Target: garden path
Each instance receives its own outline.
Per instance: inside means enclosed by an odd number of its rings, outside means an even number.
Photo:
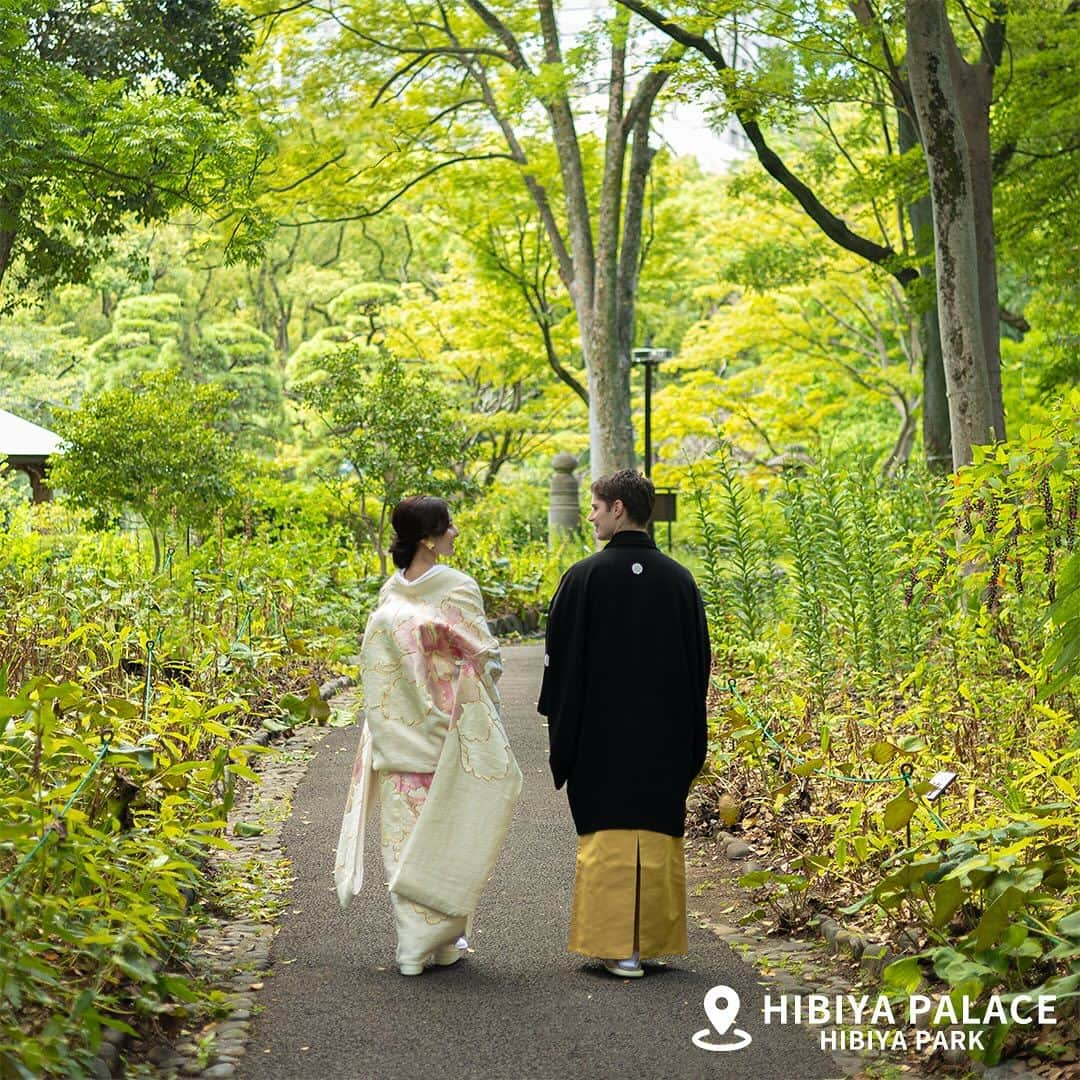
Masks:
[[[804,1028],[762,1025],[760,976],[708,930],[691,927],[691,958],[651,967],[643,980],[614,980],[595,964],[564,950],[576,840],[563,793],[553,791],[546,761],[546,730],[534,707],[542,668],[542,646],[507,647],[502,692],[509,735],[525,776],[524,790],[501,861],[482,901],[471,942],[476,952],[456,966],[405,980],[396,972],[391,914],[378,869],[371,872],[375,885],[361,893],[343,914],[331,885],[333,855],[357,738],[356,728],[335,729],[322,741],[298,789],[283,837],[297,879],[273,949],[271,971],[257,997],[260,1014],[238,1074],[248,1080],[349,1080],[379,1076],[514,1078],[636,1077],[643,1078],[752,1077],[757,1080],[835,1077],[840,1072]],[[707,1026],[702,1004],[707,989],[722,982],[736,989],[743,1004],[736,1024],[751,1034],[753,1043],[735,1053],[710,1053],[692,1045],[691,1035]],[[368,830],[368,868],[380,868],[376,828]]]

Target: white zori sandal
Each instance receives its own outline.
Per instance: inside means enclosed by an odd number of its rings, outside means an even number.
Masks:
[[[606,971],[615,976],[626,978],[638,978],[644,976],[644,971],[639,962],[637,954],[630,958],[621,960],[604,960],[603,964]]]

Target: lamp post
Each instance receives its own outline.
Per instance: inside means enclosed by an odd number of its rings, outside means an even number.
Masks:
[[[672,355],[670,350],[646,347],[632,349],[632,363],[645,366],[645,376],[644,455],[644,475],[651,478],[652,456],[651,425],[651,404],[653,368]]]
[[[651,478],[652,457],[651,414],[652,379],[654,367],[671,356],[671,350],[645,347],[632,350],[631,358],[633,363],[643,365],[645,370],[644,443],[644,472],[646,477]],[[674,518],[674,495],[669,493],[658,494],[653,516],[648,525],[648,535],[654,538],[654,525],[656,520],[666,520],[668,524],[668,544],[671,549],[671,522]]]

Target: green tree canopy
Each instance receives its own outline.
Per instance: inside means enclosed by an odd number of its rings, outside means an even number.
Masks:
[[[162,292],[128,296],[116,303],[111,331],[96,341],[88,351],[89,375],[92,390],[122,386],[135,387],[145,374],[176,368],[194,382],[216,384],[231,392],[228,426],[246,449],[265,449],[281,432],[283,421],[283,391],[272,339],[244,320],[232,319],[210,322],[194,322],[180,295]]]
[[[354,345],[324,356],[321,369],[296,387],[299,397],[320,416],[346,473],[337,475],[340,483],[356,483],[361,506],[354,519],[378,551],[384,573],[386,569],[385,533],[389,512],[398,501],[410,494],[448,495],[462,489],[466,434],[460,422],[454,417],[441,387],[422,369],[410,371],[397,357]]]
[[[264,224],[241,206],[255,169],[269,147],[257,125],[243,124],[225,110],[220,96],[231,84],[251,37],[240,11],[209,0],[180,4],[141,0],[105,5],[76,0],[50,4],[41,0],[0,0],[0,113],[3,117],[3,138],[0,142],[0,283],[13,268],[19,284],[85,280],[91,267],[104,256],[126,220],[145,222],[164,219],[181,206],[236,215],[232,236],[234,254],[265,236]],[[19,298],[13,290],[7,297],[8,307]]]
[[[233,480],[238,461],[234,440],[225,429],[229,396],[220,386],[193,384],[176,371],[141,375],[132,386],[118,386],[87,398],[78,409],[59,413],[57,425],[68,446],[53,468],[51,481],[72,505],[93,511],[95,524],[103,528],[125,511],[137,514],[150,529],[154,544],[155,570],[160,567],[162,542],[168,524],[205,526],[233,494]]]

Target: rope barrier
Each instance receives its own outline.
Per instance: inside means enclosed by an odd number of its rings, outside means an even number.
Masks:
[[[97,755],[84,776],[59,813],[45,829],[34,845],[0,883],[0,891],[6,889],[9,884],[45,845],[51,835],[58,834],[58,827],[72,807],[76,799],[92,777],[109,751],[112,735],[112,731],[106,731],[101,736],[102,744]]]
[[[805,764],[807,760],[784,746],[773,736],[766,723],[758,719],[738,690],[734,680],[728,680],[726,689],[731,693],[742,707],[748,718],[774,747],[800,764]],[[826,771],[815,767],[813,772],[826,778],[850,783],[863,784],[894,783],[909,783],[910,770],[906,775],[902,769],[900,775],[881,777],[854,777]],[[721,687],[718,681],[713,679],[714,686]]]
[[[903,763],[898,775],[882,777],[856,777],[832,772],[814,767],[812,773],[824,778],[846,783],[859,784],[903,783],[906,789],[919,806],[925,810],[939,827],[946,828],[944,821],[931,809],[925,805],[921,799],[914,791],[912,780],[914,768],[910,763]],[[765,722],[759,719],[740,693],[734,680],[729,678],[726,688],[741,706],[747,717],[762,733],[768,742],[781,752],[800,764],[806,764],[807,759],[797,754],[786,747],[775,738]],[[725,688],[713,677],[713,685],[719,689]]]

